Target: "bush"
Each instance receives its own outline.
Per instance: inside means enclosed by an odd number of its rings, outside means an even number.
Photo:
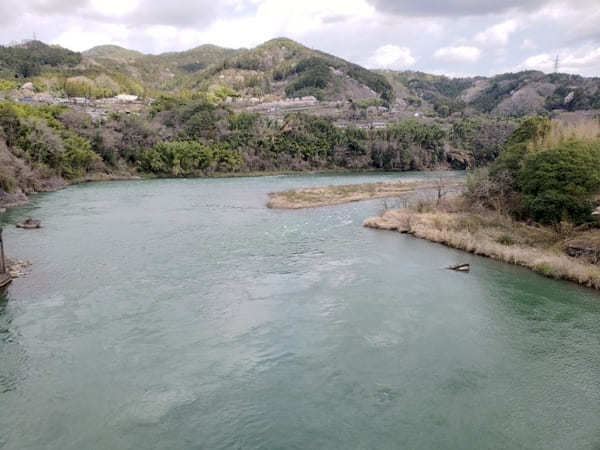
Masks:
[[[514,238],[510,235],[506,234],[503,234],[497,238],[496,241],[502,245],[509,246],[511,246],[515,244],[515,242]]]
[[[323,90],[328,87],[331,80],[331,74],[328,65],[315,58],[316,62],[311,60],[311,65],[301,65],[302,61],[296,68],[296,72],[300,73],[299,77],[287,86],[285,91],[287,97],[299,97],[309,95],[313,95],[321,100],[323,96]]]
[[[0,172],[0,191],[8,192],[8,193],[12,192],[15,188],[16,187],[16,183],[15,179],[11,176],[5,175],[4,173]]]
[[[552,148],[533,153],[526,158],[523,167],[519,172],[517,179],[518,188],[523,195],[522,214],[539,222],[548,224],[557,223],[564,219],[579,224],[591,219],[590,215],[593,209],[591,197],[600,190],[600,143],[585,143],[578,141],[570,141]]]
[[[188,176],[206,174],[216,171],[233,171],[239,168],[242,162],[241,153],[225,146],[209,146],[193,141],[176,141],[174,142],[159,142],[150,150],[143,152],[139,161],[139,166],[143,171],[156,174],[178,176]]]

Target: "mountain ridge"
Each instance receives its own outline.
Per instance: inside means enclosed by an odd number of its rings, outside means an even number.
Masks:
[[[232,49],[206,44],[183,51],[148,54],[115,45],[97,46],[80,53],[34,41],[18,47],[0,47],[0,87],[15,88],[27,81],[33,81],[37,91],[45,90],[56,96],[74,94],[90,97],[112,96],[120,93],[154,97],[166,94],[177,95],[186,92],[211,92],[217,89],[231,96],[268,102],[289,98],[310,96],[323,101],[358,101],[398,108],[412,107],[416,111],[446,117],[455,113],[484,114],[512,117],[563,110],[573,111],[600,109],[600,78],[558,73],[548,74],[536,71],[500,74],[489,77],[479,76],[456,78],[415,71],[369,70],[359,65],[281,36],[251,48]]]

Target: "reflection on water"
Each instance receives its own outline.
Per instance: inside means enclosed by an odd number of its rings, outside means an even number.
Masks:
[[[33,261],[32,274],[9,287],[10,300],[0,299],[0,449],[156,448],[592,448],[599,443],[600,403],[600,296],[596,292],[545,279],[527,271],[401,235],[362,228],[362,221],[382,209],[383,200],[298,211],[278,211],[265,208],[268,192],[296,187],[435,176],[431,174],[369,174],[340,176],[307,176],[206,180],[158,180],[86,184],[34,198],[32,205],[11,211],[3,220],[9,224],[31,213],[44,222],[42,231],[29,233],[9,227],[5,231],[8,253]],[[460,262],[472,263],[470,274],[450,272],[443,267]]]

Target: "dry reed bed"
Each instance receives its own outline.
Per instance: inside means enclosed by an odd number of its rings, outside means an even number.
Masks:
[[[491,213],[446,212],[442,211],[419,212],[412,209],[386,211],[382,216],[368,219],[364,222],[364,226],[378,229],[389,230],[412,234],[417,237],[475,254],[526,267],[538,273],[551,278],[572,281],[591,288],[600,289],[600,267],[595,265],[566,255],[563,251],[564,240],[550,228],[529,226],[515,222],[506,217]]]
[[[394,197],[420,190],[435,189],[439,186],[440,181],[399,181],[340,185],[294,189],[269,194],[270,198],[267,207],[277,209],[297,209],[327,206],[373,199]],[[447,189],[462,184],[455,180],[444,179],[442,188]]]

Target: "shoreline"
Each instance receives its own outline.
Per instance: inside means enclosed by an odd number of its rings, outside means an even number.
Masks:
[[[548,278],[573,282],[592,289],[600,290],[600,266],[581,258],[570,256],[563,250],[569,240],[586,239],[590,242],[597,238],[597,233],[593,235],[585,232],[567,237],[558,236],[550,227],[536,227],[513,221],[509,218],[488,212],[477,213],[460,211],[444,211],[434,210],[420,212],[407,208],[400,210],[389,210],[379,217],[368,218],[363,222],[363,226],[374,229],[398,232],[473,254],[524,267]]]
[[[262,171],[219,173],[208,175],[191,176],[187,177],[165,176],[133,173],[129,174],[121,173],[113,174],[99,173],[87,175],[84,177],[71,180],[64,180],[60,183],[56,183],[45,189],[27,193],[21,191],[16,193],[8,193],[6,195],[15,199],[7,202],[0,199],[0,214],[2,209],[12,208],[25,205],[30,202],[30,196],[41,193],[54,192],[67,188],[74,185],[83,184],[92,182],[115,181],[145,180],[162,179],[211,179],[234,178],[253,178],[274,176],[329,175],[347,175],[360,173],[373,174],[396,173],[405,173],[413,171],[385,171],[374,169],[322,169],[324,170],[304,171],[292,171],[288,170],[276,171]],[[424,173],[438,171],[442,171],[450,173],[455,171],[443,168],[434,169],[417,171]]]

